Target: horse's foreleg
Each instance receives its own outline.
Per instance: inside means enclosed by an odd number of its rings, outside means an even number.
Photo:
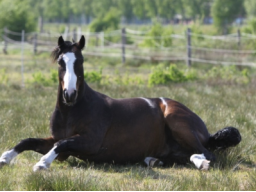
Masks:
[[[53,147],[55,140],[51,137],[48,138],[28,138],[23,140],[13,148],[10,150],[3,153],[0,158],[0,167],[6,164],[9,164],[11,160],[24,151],[30,150],[43,154],[45,154]]]
[[[85,137],[83,136],[77,135],[70,138],[57,142],[51,150],[41,158],[39,162],[33,167],[33,170],[36,171],[43,169],[48,169],[55,158],[60,154],[66,154],[70,153],[70,154],[74,153],[78,154],[80,153],[88,155],[96,154],[99,150],[101,143],[99,142],[94,142],[98,140],[95,139],[94,141],[90,138]]]

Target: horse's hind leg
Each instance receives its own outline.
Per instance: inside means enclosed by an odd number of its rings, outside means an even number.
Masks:
[[[152,157],[146,157],[144,160],[144,161],[148,167],[152,167],[161,166],[163,165],[163,162],[156,158]]]
[[[24,151],[31,150],[43,154],[45,154],[53,147],[55,140],[51,137],[47,138],[43,138],[45,139],[37,138],[28,138],[23,140],[13,148],[10,150],[3,153],[0,158],[0,167],[6,164],[9,164],[11,160]]]
[[[177,102],[171,100],[166,102],[165,115],[165,120],[167,125],[171,131],[172,136],[176,141],[188,154],[188,156],[191,156],[190,160],[195,164],[197,168],[205,170],[209,168],[209,162],[215,160],[214,155],[205,148],[210,136],[203,122],[199,117],[184,106]]]

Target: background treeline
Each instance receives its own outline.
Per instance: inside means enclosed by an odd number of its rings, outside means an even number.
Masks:
[[[24,29],[27,31],[43,30],[43,23],[48,22],[87,24],[96,18],[103,18],[110,13],[117,16],[122,23],[129,24],[133,23],[140,24],[149,23],[153,21],[157,21],[163,23],[177,23],[193,21],[198,21],[204,23],[209,19],[213,18],[213,21],[216,27],[221,28],[225,28],[234,22],[235,18],[250,18],[256,15],[256,0],[169,0],[88,0],[11,0],[0,0],[0,28],[7,27],[14,31],[20,31],[20,29]]]

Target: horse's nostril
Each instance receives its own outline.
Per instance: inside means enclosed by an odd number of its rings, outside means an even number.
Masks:
[[[64,97],[67,101],[69,99],[68,94],[66,89],[64,89],[64,94],[63,92],[64,95]]]
[[[76,90],[75,90],[71,93],[70,98],[71,99],[69,100],[74,101],[76,97]]]
[[[74,102],[76,98],[76,90],[74,90],[70,95],[66,89],[64,89],[63,93],[64,99],[65,97],[66,102]]]

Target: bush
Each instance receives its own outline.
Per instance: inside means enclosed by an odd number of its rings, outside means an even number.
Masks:
[[[49,78],[40,72],[35,72],[33,75],[32,73],[33,80],[32,78],[32,83],[40,84],[41,85],[45,86],[49,86],[54,84],[58,82],[58,72],[55,70],[51,70],[50,75],[50,77]]]
[[[90,72],[85,72],[84,74],[84,78],[86,82],[93,83],[100,83],[101,79],[102,79],[102,75],[101,71],[99,72],[94,71]]]
[[[193,71],[193,73],[188,73],[187,75],[183,72],[178,69],[176,65],[170,65],[170,67],[165,68],[160,65],[160,66],[157,67],[153,69],[153,70],[149,77],[148,84],[150,86],[162,84],[162,85],[165,84],[172,82],[176,83],[180,82],[184,82],[189,80],[193,80],[196,79],[196,75]]]
[[[155,48],[163,46],[164,47],[168,47],[172,45],[172,39],[170,35],[173,33],[172,28],[163,28],[161,24],[157,23],[153,25],[151,29],[146,35],[147,36],[151,38],[147,38],[143,41],[142,46],[147,47],[153,47]]]
[[[111,9],[104,17],[100,17],[93,20],[93,21],[90,25],[90,31],[95,32],[100,32],[110,30],[115,30],[119,28],[120,18],[119,14],[116,14],[118,11],[114,9]]]
[[[6,69],[4,68],[2,69],[0,69],[0,84],[6,84],[8,82],[8,78],[6,73]]]
[[[9,30],[17,32],[22,32],[20,31],[25,30],[25,32],[31,32],[35,30],[36,25],[36,21],[34,13],[28,5],[19,0],[11,0],[13,1],[6,0],[2,0],[0,3],[1,10],[0,13],[0,29],[7,27]],[[20,36],[14,35],[9,35],[9,37],[13,39],[20,40],[21,38]]]

